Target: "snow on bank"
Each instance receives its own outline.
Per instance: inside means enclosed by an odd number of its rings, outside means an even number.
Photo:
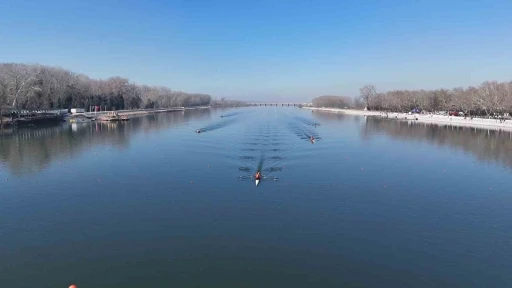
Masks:
[[[512,120],[506,120],[502,122],[499,120],[494,119],[474,118],[473,119],[461,117],[426,114],[391,113],[387,113],[376,111],[369,111],[349,109],[321,108],[303,107],[304,109],[308,109],[315,111],[341,113],[349,115],[356,115],[378,117],[378,118],[403,120],[443,125],[461,126],[465,127],[480,128],[490,128],[504,130],[512,130]]]

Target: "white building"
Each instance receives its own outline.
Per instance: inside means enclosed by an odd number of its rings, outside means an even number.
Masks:
[[[85,109],[83,108],[72,108],[71,111],[72,114],[83,113],[85,113]]]

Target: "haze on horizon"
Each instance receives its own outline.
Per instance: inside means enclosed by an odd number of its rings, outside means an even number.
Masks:
[[[0,4],[0,62],[36,63],[61,67],[96,78],[116,76],[125,77],[138,84],[167,86],[175,90],[206,93],[218,98],[224,97],[241,100],[306,101],[321,95],[336,95],[357,96],[361,86],[371,83],[381,90],[398,89],[431,89],[475,85],[487,80],[507,81],[512,79],[512,52],[509,48],[512,44],[510,13],[512,2],[504,0],[490,2],[478,1],[377,1],[273,1],[267,0],[252,2],[228,0],[216,1],[93,1],[80,2],[60,1],[23,2],[5,1]]]

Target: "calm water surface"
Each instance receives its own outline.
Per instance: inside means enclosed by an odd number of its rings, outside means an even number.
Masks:
[[[460,287],[512,287],[512,134],[505,132],[434,126],[307,111],[289,107],[255,107],[232,110],[198,110],[137,117],[126,123],[65,124],[34,129],[5,130],[0,136],[0,287],[67,287],[73,283],[81,287]],[[265,177],[257,188],[251,177],[259,167]],[[318,139],[313,145],[308,139],[311,135]]]

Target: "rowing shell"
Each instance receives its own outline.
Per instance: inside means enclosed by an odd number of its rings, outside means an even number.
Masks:
[[[258,185],[260,181],[261,180],[257,179],[255,181],[256,186],[258,186]]]

